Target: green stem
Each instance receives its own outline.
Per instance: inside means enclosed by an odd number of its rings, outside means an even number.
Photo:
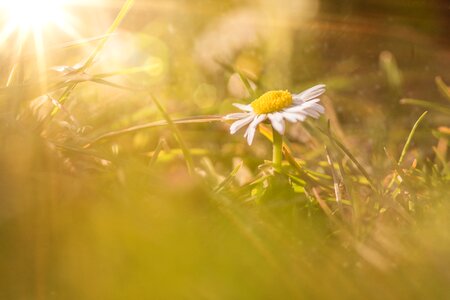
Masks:
[[[282,162],[282,137],[276,130],[272,128],[273,136],[273,165],[275,169],[277,172],[281,172]]]

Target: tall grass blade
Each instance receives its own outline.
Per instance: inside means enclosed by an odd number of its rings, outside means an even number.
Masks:
[[[122,129],[105,133],[93,139],[87,144],[83,148],[88,148],[97,143],[106,139],[116,137],[124,134],[133,133],[142,130],[169,125],[169,121],[165,120],[158,121],[137,125]],[[191,117],[179,119],[172,120],[172,124],[186,124],[201,123],[205,123],[217,121],[221,121],[223,120],[222,116],[197,116],[195,117]]]
[[[435,78],[436,86],[437,84],[438,89],[441,93],[446,99],[446,100],[450,101],[450,87],[446,85],[442,78],[438,76],[438,77]]]
[[[366,179],[369,183],[373,190],[378,192],[378,190],[373,180],[365,169],[353,155],[347,148],[334,137],[331,133],[327,133],[327,132],[318,127],[316,127],[321,133],[329,137],[338,147],[355,165],[361,173]]]
[[[120,75],[124,75],[133,74],[141,72],[146,72],[151,70],[156,67],[153,65],[145,65],[147,66],[142,66],[136,67],[126,68],[118,71],[105,73],[97,74],[92,76],[92,77],[97,79],[115,76]]]
[[[92,64],[95,60],[99,53],[101,52],[107,41],[109,36],[116,31],[116,30],[122,22],[134,3],[134,0],[127,0],[122,7],[119,13],[114,21],[108,30],[105,34],[105,38],[101,39],[99,43],[90,56],[81,68],[81,71],[86,71]]]
[[[153,152],[152,156],[149,163],[149,167],[153,166],[156,162],[158,158],[160,153],[166,145],[166,142],[164,138],[161,138],[158,143],[154,151]]]
[[[334,167],[334,163],[330,153],[329,152],[327,147],[325,145],[325,149],[327,158],[328,165],[329,164],[333,179],[334,184],[333,185],[335,193],[336,201],[337,202],[340,207],[341,205],[341,200],[342,198],[340,188],[340,180],[339,180],[335,170]]]
[[[428,112],[426,110],[418,119],[415,123],[406,141],[400,156],[398,162],[399,167],[403,161],[403,160],[410,145],[413,137],[419,125],[424,118]]]
[[[243,162],[240,162],[232,171],[214,190],[215,193],[219,193],[221,191],[230,183],[237,173],[241,168],[243,164]]]
[[[190,175],[194,175],[194,163],[191,154],[182,137],[181,134],[176,125],[171,119],[169,115],[157,99],[152,94],[150,97],[155,104],[162,115],[171,129],[173,134],[179,145],[182,150],[186,163],[188,171]]]
[[[237,73],[248,93],[251,97],[255,97],[256,93],[255,91],[252,87],[250,81],[244,73],[243,75],[243,72],[239,70],[232,65],[221,61],[219,60],[215,60],[222,68],[230,73]]]
[[[438,104],[429,102],[427,101],[417,99],[405,98],[400,100],[400,103],[403,104],[413,105],[422,107],[438,111],[445,114],[450,115],[450,108],[443,105]]]
[[[111,35],[118,27],[121,23],[131,8],[134,3],[134,0],[127,0],[120,11],[118,15],[106,33],[92,53],[83,65],[79,70],[80,74],[81,73],[85,72],[92,64],[105,45],[108,39]],[[78,83],[74,83],[69,86],[66,89],[60,97],[58,101],[62,104],[67,100],[72,92],[76,87]],[[56,106],[50,115],[53,116],[59,111]]]

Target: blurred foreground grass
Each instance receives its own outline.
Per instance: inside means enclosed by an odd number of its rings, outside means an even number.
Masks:
[[[93,40],[58,43],[51,39],[45,53],[36,53],[30,36],[21,54],[7,43],[1,46],[0,135],[0,299],[417,299],[447,299],[450,280],[450,225],[448,140],[449,134],[449,55],[444,2],[388,4],[383,1],[364,6],[353,0],[337,6],[333,1],[282,1],[278,3],[271,1],[225,2],[127,1],[108,32],[107,28],[123,3],[110,1],[111,6],[73,8],[74,17],[84,18],[90,29],[79,29]],[[297,91],[319,82],[327,83],[326,117],[318,121],[290,126],[286,138],[283,173],[272,173],[268,126],[262,126],[253,146],[248,148],[241,135],[229,136],[227,126],[216,117],[231,111],[236,98],[244,102],[269,89],[279,88]],[[167,118],[178,127],[166,126]],[[186,161],[194,168],[190,175]],[[68,67],[81,62],[81,68]],[[47,68],[41,69],[43,56]]]

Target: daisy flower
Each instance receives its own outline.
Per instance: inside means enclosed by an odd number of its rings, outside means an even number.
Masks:
[[[319,98],[325,91],[325,85],[320,84],[306,90],[298,94],[292,94],[285,90],[269,91],[247,105],[236,103],[232,104],[244,112],[234,113],[224,116],[228,120],[236,120],[230,127],[230,133],[234,134],[241,129],[248,125],[244,135],[249,145],[251,145],[258,125],[268,119],[272,125],[273,129],[281,135],[284,135],[285,129],[285,120],[292,123],[300,122],[304,121],[307,117],[317,118],[324,113],[324,107],[319,104]]]

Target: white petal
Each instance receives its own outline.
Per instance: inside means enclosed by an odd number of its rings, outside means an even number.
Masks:
[[[318,112],[318,113],[323,114],[325,112],[325,108],[323,106],[319,104],[315,104],[312,108]]]
[[[314,99],[314,100],[306,102],[300,105],[290,107],[284,110],[285,112],[294,113],[311,116],[312,117],[317,119],[322,114],[326,111],[325,110],[321,104],[317,103],[316,103],[318,99]]]
[[[296,123],[298,121],[297,114],[293,113],[286,112],[282,112],[283,117],[288,121],[292,123]]]
[[[319,84],[304,91],[298,94],[294,95],[293,94],[293,99],[298,102],[305,102],[318,97],[323,94],[326,90],[325,89],[325,85],[323,84]]]
[[[240,119],[244,118],[249,115],[249,113],[245,113],[246,112],[242,113],[235,113],[229,114],[225,116],[224,115],[224,119],[229,120]]]
[[[246,133],[244,135],[247,139],[248,146],[249,145],[251,145],[256,131],[256,127],[267,118],[267,115],[265,114],[260,114],[262,115],[258,115],[252,122],[247,129]]]
[[[305,120],[306,116],[302,113],[283,112],[282,112],[283,117],[287,120],[292,123],[301,122]]]
[[[320,113],[315,110],[312,108],[308,108],[303,112],[306,113],[308,116],[312,117],[316,119],[320,117]]]
[[[243,127],[250,123],[255,117],[255,115],[253,114],[249,114],[248,116],[244,118],[234,122],[230,127],[230,134],[234,134]]]
[[[232,105],[242,110],[242,111],[253,112],[253,109],[251,105],[246,105],[238,103],[233,103]]]
[[[306,114],[314,118],[316,118],[320,117],[320,114],[323,114],[325,110],[324,111],[324,107],[319,104],[315,103],[314,105],[306,107],[304,111]]]
[[[268,116],[271,122],[272,126],[276,131],[282,135],[284,135],[285,129],[285,123],[283,117],[284,116],[280,113],[276,112],[277,113],[269,114]]]
[[[314,99],[307,102],[302,103],[298,105],[295,105],[285,109],[284,111],[291,112],[295,112],[295,113],[303,111],[307,108],[316,106],[320,99]]]

